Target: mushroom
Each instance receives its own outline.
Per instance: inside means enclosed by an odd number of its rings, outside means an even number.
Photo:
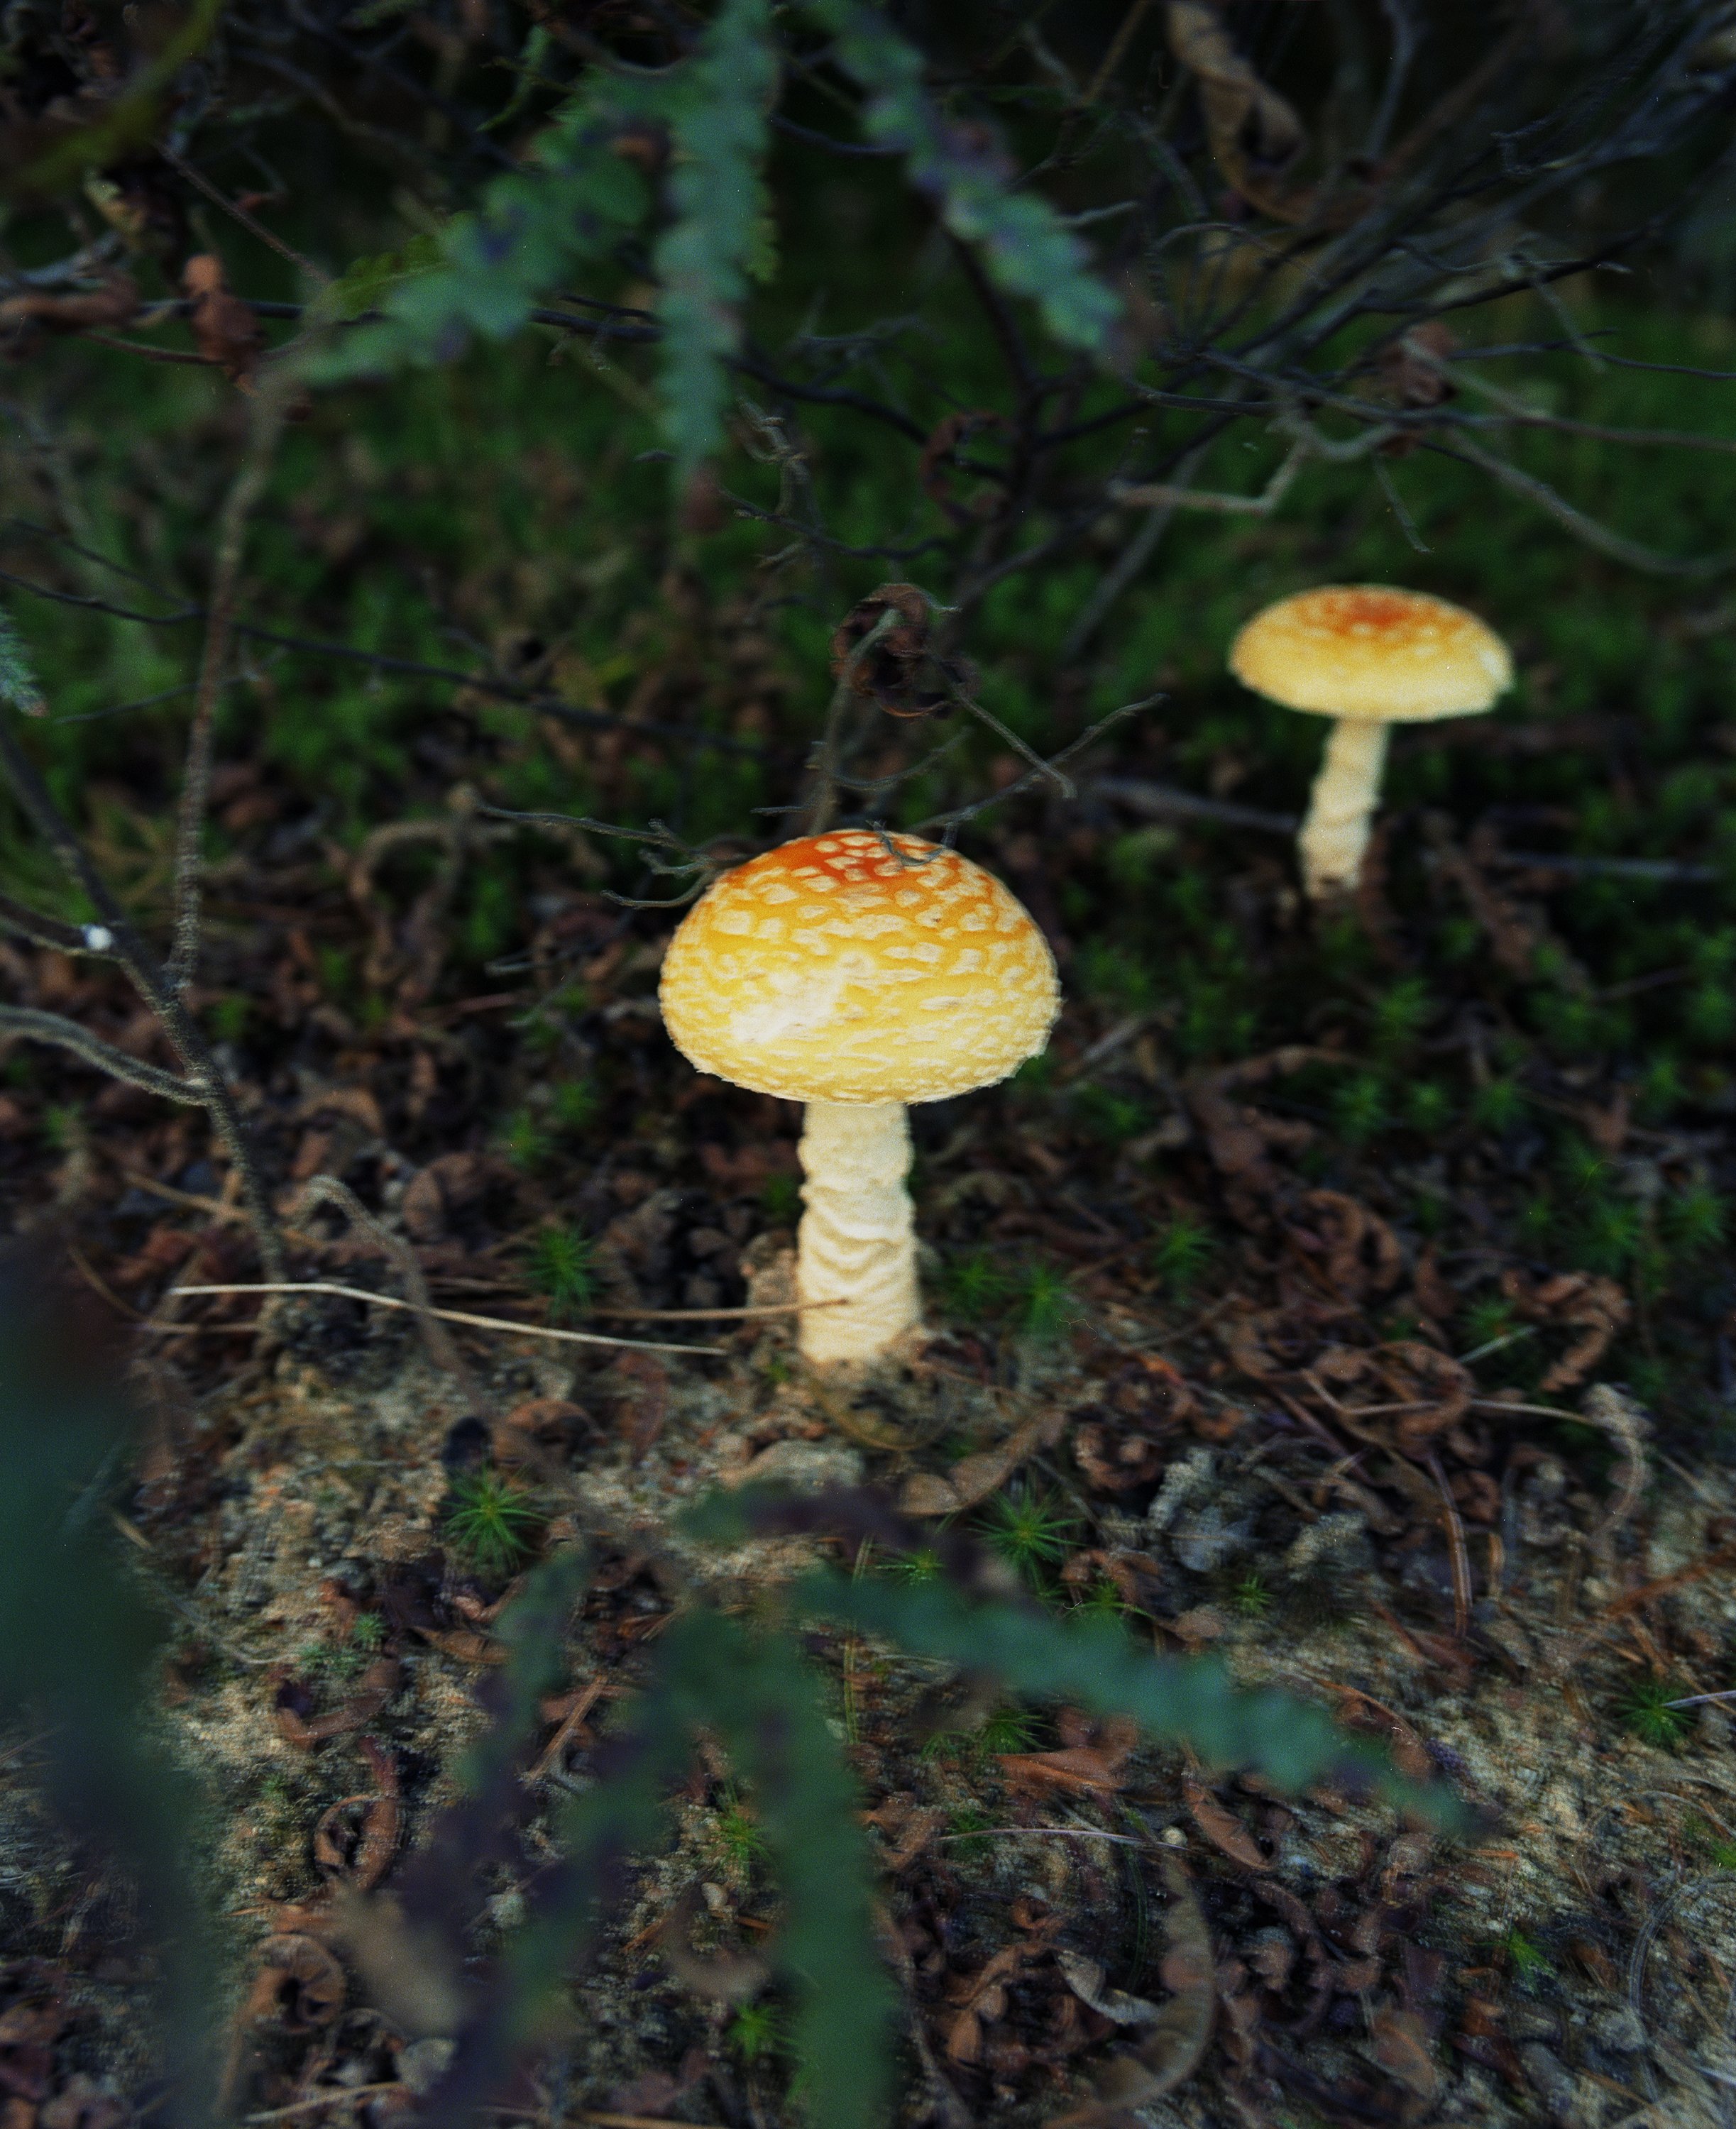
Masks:
[[[798,1299],[809,1306],[800,1317],[800,1349],[812,1362],[872,1360],[919,1321],[913,1212],[905,1181],[912,1155],[905,1105],[947,1098],[1000,1081],[1044,1047],[1059,1006],[1056,966],[1042,934],[1019,902],[994,876],[958,853],[909,836],[849,829],[790,841],[723,875],[697,903],[674,935],[663,964],[659,998],[670,1039],[696,1069],[750,1089],[804,1103],[803,1215],[799,1234]]]
[[[1369,836],[1391,724],[1428,722],[1486,712],[1513,679],[1510,657],[1501,639],[1467,610],[1428,594],[1380,586],[1328,587],[1295,594],[1264,609],[1242,627],[1231,648],[1230,669],[1248,688],[1285,706],[1335,719],[1298,841],[1304,885],[1309,898],[1319,901],[1355,888]]]

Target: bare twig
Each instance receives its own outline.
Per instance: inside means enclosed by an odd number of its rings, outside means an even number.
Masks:
[[[351,1224],[369,1236],[393,1263],[403,1279],[429,1356],[436,1368],[453,1376],[467,1392],[475,1387],[472,1376],[433,1304],[425,1274],[409,1241],[386,1227],[339,1178],[323,1173],[308,1179],[293,1209],[303,1214],[322,1203],[336,1207]]]
[[[1471,1574],[1462,1523],[1447,1480],[1438,1456],[1431,1451],[1426,1461],[1439,1495],[1448,1543],[1453,1591],[1455,1638],[1462,1642],[1470,1626],[1472,1597]]]
[[[235,1168],[253,1228],[263,1267],[272,1278],[280,1277],[285,1265],[275,1221],[233,1098],[200,1027],[162,971],[50,793],[45,783],[5,717],[0,717],[0,762],[26,812],[55,855],[95,909],[107,950],[119,961],[179,1051],[198,1100],[206,1107]],[[136,1067],[136,1061],[128,1059],[129,1074]]]
[[[1300,816],[1240,806],[1147,780],[1118,777],[1095,778],[1086,788],[1086,794],[1116,800],[1133,812],[1151,817],[1195,818],[1280,836],[1293,836],[1300,826]]]
[[[203,1091],[191,1081],[135,1058],[61,1015],[38,1009],[0,1005],[0,1037],[23,1037],[66,1050],[100,1071],[161,1098],[185,1105],[204,1106],[206,1099]]]
[[[0,893],[0,928],[14,932],[37,945],[69,955],[106,955],[109,951],[107,936],[99,926],[79,926],[45,915]]]
[[[880,641],[901,621],[897,608],[889,606],[850,650],[842,664],[829,703],[822,735],[810,759],[808,790],[802,833],[809,836],[820,834],[833,822],[837,804],[837,774],[842,763],[844,731],[849,712],[858,703],[854,683],[861,666]]]
[[[544,1340],[694,1357],[727,1357],[724,1348],[629,1340],[598,1333],[583,1332],[435,1307],[426,1312],[441,1322]],[[416,1314],[422,1313],[413,1303],[335,1282],[280,1280],[254,1283],[223,1283],[183,1285],[175,1289],[178,1298],[227,1294],[321,1294]]]
[[[165,971],[165,982],[172,993],[184,990],[196,969],[199,950],[203,837],[212,765],[212,750],[215,715],[224,674],[247,522],[264,493],[270,462],[298,385],[288,364],[266,371],[253,400],[247,449],[219,517],[207,630],[185,760],[178,822],[173,945]]]
[[[331,277],[259,221],[250,211],[229,198],[166,142],[158,150],[167,163],[230,217],[318,285],[329,285]]]
[[[1625,565],[1653,574],[1691,579],[1710,578],[1736,568],[1736,550],[1692,557],[1672,557],[1626,537],[1577,509],[1546,483],[1485,449],[1461,431],[1456,431],[1451,444],[1429,438],[1424,446],[1447,457],[1455,457],[1476,466],[1500,484],[1542,508],[1584,544]]]
[[[1130,717],[1155,706],[1166,698],[1159,693],[1121,706],[1099,720],[1068,745],[1015,781],[975,802],[931,817],[916,824],[913,832],[922,833],[938,828],[948,841],[958,828],[988,811],[1028,790],[1040,780],[1043,780]]]

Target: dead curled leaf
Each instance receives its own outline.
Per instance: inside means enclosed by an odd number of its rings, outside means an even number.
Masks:
[[[1390,1292],[1403,1274],[1403,1256],[1397,1238],[1386,1222],[1362,1202],[1343,1193],[1318,1189],[1306,1193],[1285,1220],[1285,1244],[1303,1258],[1335,1298],[1357,1301]]]
[[[1111,1793],[1124,1785],[1123,1767],[1137,1741],[1137,1729],[1131,1722],[1114,1718],[1097,1727],[1095,1737],[1081,1725],[1063,1748],[1046,1752],[999,1755],[999,1764],[1004,1777],[1012,1785],[1034,1788],[1052,1787],[1082,1793]]]
[[[188,259],[183,270],[182,284],[188,302],[190,326],[200,355],[243,391],[250,393],[264,348],[264,336],[252,307],[228,289],[222,261],[215,254],[200,253]]]
[[[279,1681],[274,1717],[279,1735],[290,1745],[305,1750],[370,1722],[393,1700],[402,1681],[402,1668],[393,1657],[380,1657],[368,1665],[360,1676],[355,1690],[340,1707],[321,1717],[309,1718],[302,1705],[303,1689],[287,1677]]]
[[[137,312],[141,300],[138,287],[130,275],[117,273],[97,288],[61,294],[33,289],[0,300],[0,343],[26,336],[31,331],[69,332],[126,325]]]
[[[1199,1830],[1214,1846],[1244,1869],[1261,1873],[1270,1869],[1270,1861],[1252,1834],[1230,1811],[1217,1801],[1200,1782],[1190,1776],[1184,1776],[1183,1790],[1188,1812]]]
[[[933,612],[928,598],[913,584],[894,582],[880,585],[850,610],[831,639],[832,671],[841,680],[847,672],[851,693],[874,700],[886,713],[902,718],[921,717],[946,708],[952,698],[945,683],[967,689],[972,678],[962,663],[940,655],[932,641]],[[882,631],[866,653],[857,649],[877,627]]]
[[[343,1969],[335,1955],[324,1946],[305,1934],[274,1935],[260,1949],[260,1968],[242,2010],[242,2027],[272,2022],[289,2032],[307,2032],[331,2023],[341,2008],[348,1988]]]
[[[1389,2005],[1376,2009],[1371,2021],[1373,2058],[1379,2066],[1424,2103],[1433,2103],[1440,2089],[1441,2072],[1432,2050],[1428,2027],[1419,2013]]]
[[[1055,1410],[1023,1422],[993,1450],[961,1458],[946,1475],[918,1472],[907,1483],[899,1504],[904,1514],[924,1517],[954,1514],[976,1505],[999,1487],[1038,1449],[1055,1446],[1068,1421],[1065,1411]]]
[[[956,2063],[975,2064],[981,2055],[985,2028],[995,2024],[1007,2014],[1009,1986],[1027,1964],[1042,1956],[1048,1947],[1040,1939],[1028,1937],[994,1953],[980,1969],[956,1978],[947,1989],[948,1999],[959,2007],[947,2024],[946,2049],[948,2058]]]
[[[1052,2121],[1047,2129],[1109,2129],[1130,2109],[1144,2106],[1183,2084],[1198,2069],[1211,2038],[1217,2012],[1216,1970],[1209,1927],[1180,1860],[1164,1852],[1157,1859],[1169,1898],[1165,1914],[1166,1950],[1158,1973],[1170,1998],[1158,2008],[1140,2045],[1114,2057],[1096,2075],[1097,2099]],[[1063,1965],[1062,1972],[1079,1993],[1072,1974]],[[1115,2013],[1093,2003],[1107,2017]]]
[[[374,1778],[374,1791],[341,1799],[322,1813],[312,1839],[315,1864],[327,1878],[341,1880],[358,1891],[368,1891],[379,1884],[391,1863],[399,1838],[401,1812],[395,1761],[370,1737],[359,1739],[359,1748]]]
[[[1194,1415],[1198,1401],[1177,1368],[1157,1355],[1137,1355],[1114,1369],[1100,1384],[1098,1402],[1073,1410],[1073,1455],[1089,1484],[1099,1491],[1116,1492],[1151,1484],[1159,1476],[1168,1455],[1162,1440]]]
[[[1402,1340],[1366,1350],[1338,1345],[1328,1349],[1315,1365],[1314,1376],[1333,1392],[1333,1411],[1342,1425],[1359,1438],[1395,1446],[1405,1455],[1420,1453],[1434,1437],[1456,1425],[1468,1412],[1476,1387],[1468,1370],[1450,1355],[1418,1340]],[[1368,1407],[1368,1420],[1359,1417],[1362,1407]]]
[[[1056,1963],[1072,1992],[1099,2015],[1121,2025],[1142,2025],[1153,2022],[1160,2015],[1158,2005],[1121,1989],[1106,1986],[1105,1969],[1098,1963],[1064,1948],[1056,1953]]]
[[[1615,1281],[1606,1276],[1581,1272],[1553,1274],[1533,1286],[1517,1269],[1509,1269],[1502,1275],[1501,1292],[1529,1322],[1581,1331],[1582,1334],[1551,1366],[1538,1385],[1541,1393],[1553,1393],[1579,1385],[1601,1360],[1632,1312],[1629,1299]]]
[[[1238,50],[1217,7],[1206,0],[1171,0],[1167,10],[1167,34],[1171,52],[1195,77],[1214,160],[1228,183],[1248,202],[1281,221],[1305,221],[1313,210],[1310,196],[1287,193],[1282,181],[1305,149],[1307,136],[1300,118],[1288,102],[1265,84]]]

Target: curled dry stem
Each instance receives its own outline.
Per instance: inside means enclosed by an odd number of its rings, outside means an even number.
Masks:
[[[150,1090],[203,1106],[233,1165],[267,1277],[279,1279],[286,1269],[280,1235],[231,1092],[198,1022],[146,945],[51,795],[41,774],[7,720],[0,716],[0,763],[25,812],[69,875],[96,912],[104,938],[102,949],[118,961],[166,1033],[186,1068],[185,1083],[165,1074],[165,1086],[151,1086]],[[126,1069],[118,1074],[140,1085],[138,1060],[125,1058]],[[50,1038],[66,1046],[64,1034],[57,1030]]]

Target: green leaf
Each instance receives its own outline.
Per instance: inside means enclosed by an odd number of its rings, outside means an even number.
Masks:
[[[713,1612],[694,1612],[667,1637],[680,1641],[671,1663],[671,1679],[685,1688],[690,1721],[721,1736],[737,1772],[751,1784],[783,1899],[785,1920],[767,1950],[799,1993],[793,2036],[804,2103],[812,2120],[827,2129],[869,2129],[884,2120],[890,2089],[892,1989],[872,1941],[870,1853],[857,1820],[860,1796],[825,1717],[819,1680],[794,1646],[782,1635],[747,1628]]]
[[[453,217],[436,241],[436,264],[397,279],[394,263],[362,261],[322,298],[331,315],[341,319],[360,293],[381,315],[320,340],[302,360],[302,373],[311,383],[328,383],[452,359],[475,336],[503,340],[523,326],[541,296],[560,286],[578,264],[608,255],[615,242],[643,220],[650,199],[643,179],[615,150],[645,98],[638,85],[610,77],[574,101],[539,138],[525,167],[491,181],[477,209]]]
[[[417,233],[398,251],[358,259],[324,293],[323,302],[345,319],[355,319],[376,308],[398,284],[416,275],[433,270],[442,262],[440,241],[430,233]]]
[[[674,160],[668,185],[674,219],[656,245],[654,260],[662,286],[657,308],[665,329],[660,390],[665,434],[675,460],[678,485],[684,487],[699,464],[719,448],[729,390],[726,362],[739,344],[738,312],[750,278],[765,264],[767,207],[764,177],[770,106],[778,84],[779,67],[768,0],[725,0],[683,74],[671,130]]]
[[[1407,1782],[1395,1774],[1385,1755],[1343,1731],[1323,1711],[1278,1688],[1238,1689],[1221,1665],[1208,1660],[1160,1660],[1142,1652],[1114,1621],[1099,1614],[1056,1619],[1033,1608],[974,1598],[944,1580],[846,1579],[823,1569],[804,1577],[794,1591],[798,1608],[884,1639],[909,1652],[995,1675],[1018,1693],[1068,1701],[1103,1715],[1129,1715],[1152,1739],[1190,1746],[1209,1765],[1255,1768],[1279,1786],[1295,1791],[1337,1773],[1355,1770],[1395,1803],[1449,1831],[1465,1827],[1469,1816],[1445,1788]]]
[[[870,1853],[856,1816],[861,1798],[825,1718],[818,1678],[788,1638],[698,1608],[680,1617],[660,1641],[655,1674],[622,1728],[608,1739],[608,1775],[566,1808],[560,1824],[561,1879],[556,1898],[513,1940],[506,1955],[509,1980],[498,2001],[511,2007],[509,2042],[518,2046],[550,2031],[563,1981],[595,1937],[599,1899],[618,1888],[629,1859],[652,1847],[663,1818],[663,1795],[702,1730],[719,1737],[752,1796],[784,1902],[784,1922],[766,1950],[797,1993],[799,2008],[792,2033],[806,2108],[823,2129],[873,2129],[884,2121],[891,2085],[893,1989],[873,1946]]]
[[[1100,350],[1121,312],[1119,298],[1090,270],[1090,251],[1048,202],[1033,192],[1011,189],[1015,171],[1004,149],[980,123],[962,124],[946,114],[925,84],[923,55],[899,34],[878,8],[859,0],[806,0],[809,10],[834,34],[833,55],[866,92],[862,122],[869,139],[904,153],[913,183],[935,202],[945,226],[962,241],[980,245],[988,271],[1008,292],[1034,299],[1050,331],[1062,342],[1089,350]]]
[[[0,608],[0,701],[34,717],[43,714],[45,704],[26,644],[9,616]]]

